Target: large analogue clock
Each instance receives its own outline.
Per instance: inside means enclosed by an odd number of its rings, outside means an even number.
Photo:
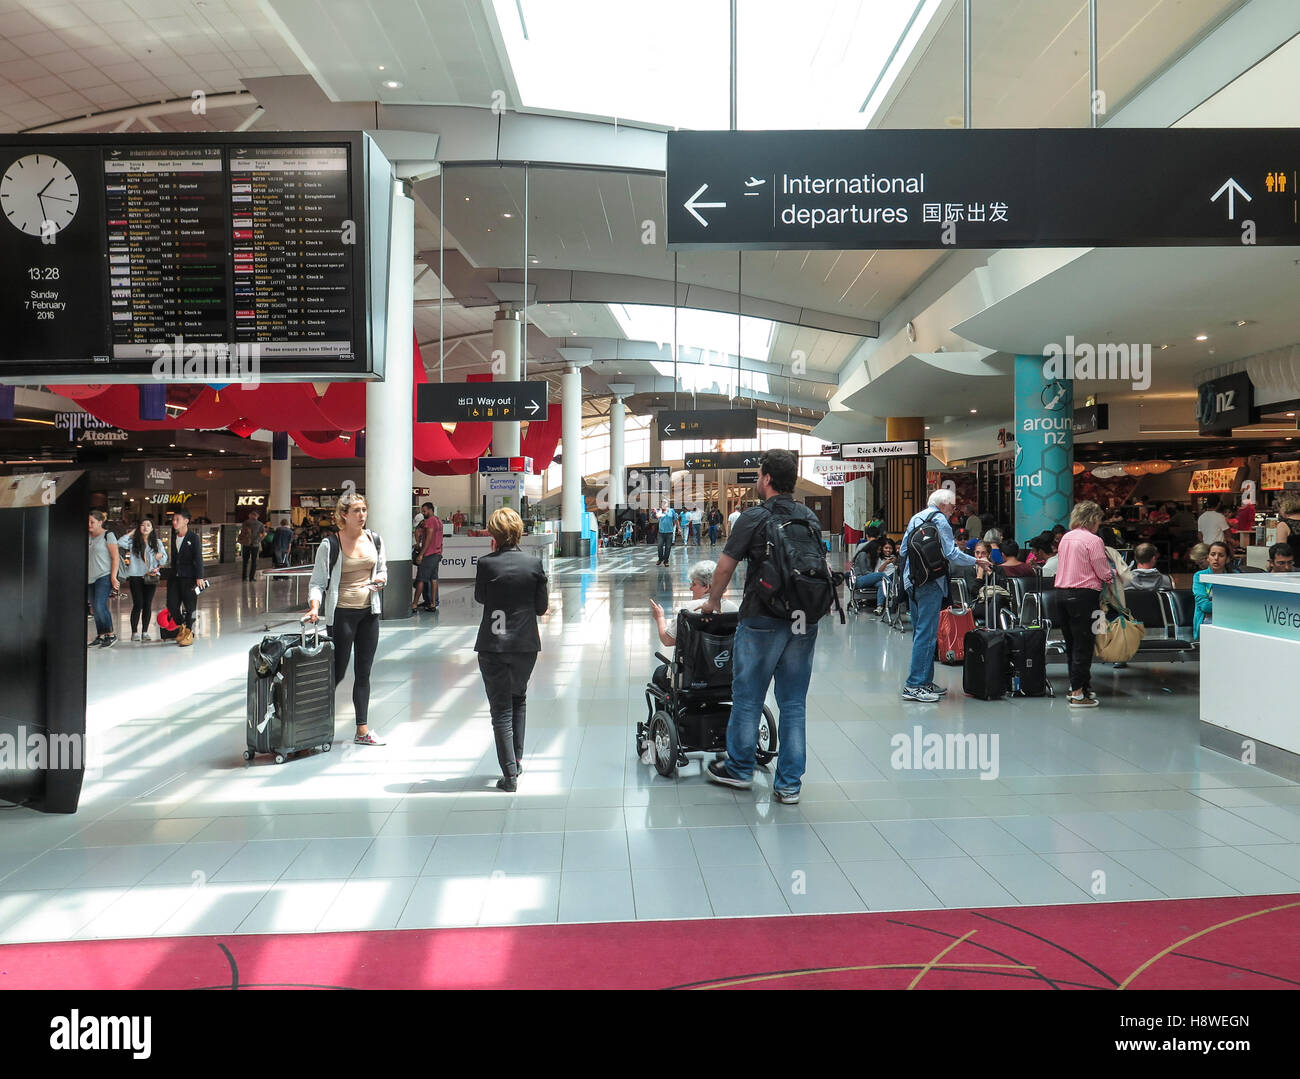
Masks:
[[[79,189],[72,171],[61,160],[47,153],[25,155],[14,161],[5,171],[0,181],[0,209],[11,225],[23,232],[35,236],[43,236],[43,222],[48,221],[53,232],[59,232],[73,221],[79,206]]]

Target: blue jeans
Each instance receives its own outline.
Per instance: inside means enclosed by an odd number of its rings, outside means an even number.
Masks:
[[[856,589],[865,589],[877,586],[884,580],[886,574],[882,572],[873,572],[857,577],[853,584]]]
[[[941,578],[911,589],[911,614],[914,638],[911,664],[906,686],[919,687],[933,682],[938,620],[943,598],[947,590],[947,578]]]
[[[737,629],[734,643],[732,709],[727,731],[727,770],[735,779],[752,780],[758,730],[768,686],[775,680],[775,696],[779,711],[777,772],[774,782],[775,790],[791,793],[799,792],[806,764],[806,702],[817,635],[817,624],[808,626],[805,633],[795,634],[791,622],[766,616],[743,618]]]
[[[87,595],[88,601],[91,605],[98,637],[113,633],[113,623],[108,603],[111,575],[107,574],[87,585]]]

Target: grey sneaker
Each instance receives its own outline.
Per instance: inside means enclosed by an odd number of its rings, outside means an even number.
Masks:
[[[800,791],[787,792],[774,789],[773,794],[774,799],[781,804],[790,805],[798,804],[800,797]]]
[[[931,682],[924,685],[924,689],[940,697],[947,696],[948,689],[936,683]]]
[[[920,687],[905,686],[901,694],[901,699],[905,701],[912,701],[928,703],[936,702],[940,699],[939,695],[931,691],[924,686]]]

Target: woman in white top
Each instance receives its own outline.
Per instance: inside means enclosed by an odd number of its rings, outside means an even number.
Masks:
[[[689,612],[698,611],[708,598],[716,565],[713,560],[702,560],[693,565],[689,573],[690,602],[683,604],[680,610]],[[675,647],[676,618],[670,625],[667,620],[663,608],[652,598],[651,605],[661,643],[668,647]],[[652,680],[663,689],[668,690],[667,669],[662,663],[653,674]],[[735,603],[724,597],[721,608],[722,613],[736,612],[740,609]]]
[[[334,673],[336,686],[342,680],[355,649],[353,700],[356,723],[355,744],[377,746],[386,744],[367,724],[370,689],[370,674],[378,644],[381,603],[380,591],[387,582],[387,567],[381,537],[365,528],[368,508],[363,496],[351,492],[339,499],[335,513],[340,530],[337,536],[326,536],[319,546],[310,583],[308,621],[317,622],[322,608],[334,645]]]

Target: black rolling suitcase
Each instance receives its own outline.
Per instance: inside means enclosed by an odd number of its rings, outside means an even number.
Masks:
[[[1046,659],[1047,629],[1040,626],[1028,626],[1003,631],[1007,639],[1010,684],[1009,689],[1014,696],[1040,697],[1053,695],[1046,674]]]
[[[259,754],[274,754],[277,765],[284,763],[290,753],[315,747],[327,752],[332,748],[335,724],[334,645],[314,626],[309,637],[307,627],[301,633],[266,637],[249,651],[245,761]]]
[[[1050,625],[1042,616],[1041,596],[1043,585],[1041,570],[1036,567],[1035,588],[1027,593],[1018,616],[1018,627],[1008,630],[1010,691],[1014,696],[1030,697],[1055,696],[1046,671],[1047,639]]]
[[[980,700],[997,700],[1005,696],[1009,688],[1009,656],[1008,631],[998,628],[977,628],[966,633],[964,640],[963,691],[968,695]],[[986,589],[986,627],[996,627],[996,604],[992,589]]]

